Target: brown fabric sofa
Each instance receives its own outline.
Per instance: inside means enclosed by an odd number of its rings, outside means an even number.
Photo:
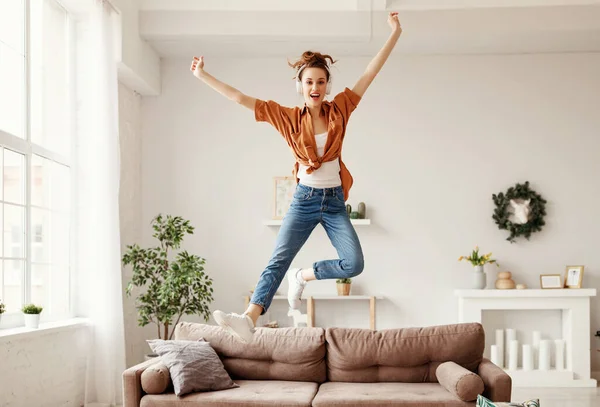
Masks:
[[[201,338],[209,342],[221,358],[226,369],[239,387],[227,390],[193,393],[179,398],[169,389],[160,394],[146,394],[142,389],[141,376],[145,369],[160,363],[160,359],[151,360],[128,369],[123,373],[124,391],[124,407],[267,406],[344,406],[463,407],[476,405],[475,401],[463,401],[456,395],[465,390],[465,377],[484,383],[483,395],[494,401],[511,401],[511,378],[501,369],[483,357],[484,343],[484,330],[480,324],[474,323],[374,331],[363,329],[331,328],[283,328],[277,329],[259,328],[252,343],[247,345],[241,344],[217,326],[182,322],[176,328],[174,339],[185,340],[197,340]],[[448,362],[440,370],[441,385],[435,373],[441,363]]]

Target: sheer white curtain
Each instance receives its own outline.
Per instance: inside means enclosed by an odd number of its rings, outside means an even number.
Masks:
[[[82,39],[78,44],[77,62],[78,138],[76,153],[78,203],[77,208],[77,273],[76,294],[80,311],[91,320],[91,340],[86,373],[85,406],[112,406],[122,404],[122,391],[121,376],[125,366],[125,347],[123,319],[123,294],[120,255],[119,216],[119,173],[118,96],[117,69],[114,48],[118,33],[114,23],[114,11],[105,0],[90,0],[90,12],[78,28]]]

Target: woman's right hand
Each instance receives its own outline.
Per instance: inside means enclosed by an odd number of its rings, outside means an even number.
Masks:
[[[402,33],[402,29],[398,16],[398,12],[390,12],[388,18],[388,23],[390,26],[393,32],[397,33],[400,35]]]
[[[202,75],[204,72],[203,67],[204,69],[204,65],[203,56],[199,57],[201,58],[195,57],[194,56],[190,69],[194,75],[196,77],[200,79]]]

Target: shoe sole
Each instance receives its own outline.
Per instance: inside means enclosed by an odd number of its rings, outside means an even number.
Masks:
[[[249,342],[246,340],[240,335],[228,324],[223,320],[219,314],[217,314],[213,313],[213,316],[218,325],[230,334],[235,338],[242,342],[246,344]]]

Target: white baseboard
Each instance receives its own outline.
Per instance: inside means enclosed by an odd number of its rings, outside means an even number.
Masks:
[[[122,407],[122,404],[114,405],[115,404],[101,403],[88,403],[83,407]]]

